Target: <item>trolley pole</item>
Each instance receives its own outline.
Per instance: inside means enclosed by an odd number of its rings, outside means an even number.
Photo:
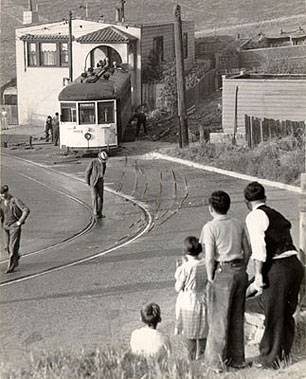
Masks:
[[[188,126],[187,115],[186,111],[185,98],[185,87],[184,64],[183,44],[182,31],[181,8],[177,3],[174,10],[174,38],[175,46],[176,68],[177,95],[178,109],[179,131],[179,147],[185,147],[189,145]]]
[[[68,22],[69,26],[69,30],[68,49],[69,67],[69,75],[70,83],[72,83],[73,79],[73,67],[72,48],[72,43],[73,39],[72,32],[72,11],[70,11],[69,14],[69,18]]]
[[[304,266],[304,270],[306,275],[305,267],[306,259],[306,126],[304,131],[305,137],[305,172],[301,174],[301,188],[300,211],[300,215],[299,220],[300,218],[299,235],[300,259]],[[301,306],[306,305],[306,280],[305,275],[302,283],[301,296]]]

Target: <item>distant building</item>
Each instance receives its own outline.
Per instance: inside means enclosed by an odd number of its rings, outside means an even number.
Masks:
[[[305,30],[301,27],[297,29],[292,31],[287,31],[287,32],[282,29],[280,30],[279,34],[268,34],[260,33],[255,37],[251,39],[245,44],[243,48],[244,50],[262,48],[268,48],[289,46],[306,45],[306,34]]]
[[[73,79],[78,78],[88,67],[96,67],[99,61],[107,57],[110,63],[125,66],[131,74],[132,94],[132,106],[138,106],[142,100],[142,81],[141,74],[152,54],[161,62],[173,61],[174,57],[174,47],[173,22],[163,23],[135,24],[121,23],[111,24],[75,19],[72,23],[73,42],[72,57]],[[68,23],[63,21],[45,24],[33,25],[16,30],[16,56],[19,124],[37,124],[43,122],[47,115],[55,113],[59,109],[57,96],[67,82],[69,76],[68,45]],[[187,70],[192,67],[194,60],[194,22],[183,22],[183,33],[185,66]]]
[[[227,35],[217,35],[215,36],[209,36],[197,38],[195,41],[195,55],[197,59],[206,60],[210,60],[213,67],[217,69],[219,74],[226,74],[239,71],[240,69],[240,65],[239,54],[241,50],[248,43],[249,39],[242,39],[239,34],[236,37]]]

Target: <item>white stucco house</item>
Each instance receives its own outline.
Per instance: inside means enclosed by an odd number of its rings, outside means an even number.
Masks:
[[[142,100],[142,92],[141,73],[152,52],[162,61],[171,61],[174,57],[173,23],[145,24],[133,24],[123,23],[109,24],[87,20],[73,19],[72,24],[72,63],[73,79],[79,77],[83,71],[91,67],[96,67],[99,60],[108,57],[110,62],[126,65],[131,75],[131,86],[132,106],[138,106]],[[67,22],[62,21],[29,26],[16,30],[16,57],[18,101],[18,117],[20,125],[33,124],[41,124],[49,114],[53,114],[59,110],[58,95],[69,79],[69,62],[68,51],[69,27]],[[194,22],[183,22],[185,68],[190,68],[194,61]]]

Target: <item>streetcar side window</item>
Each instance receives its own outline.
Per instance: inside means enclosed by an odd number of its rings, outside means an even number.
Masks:
[[[74,103],[62,103],[61,106],[61,121],[64,122],[76,122],[76,104]]]
[[[96,123],[95,116],[95,103],[93,102],[89,103],[79,103],[79,124],[94,124]]]
[[[112,101],[110,102],[99,102],[98,105],[98,124],[105,124],[114,123],[114,102]]]

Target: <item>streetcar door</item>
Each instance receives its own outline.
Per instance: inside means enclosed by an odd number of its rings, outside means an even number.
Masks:
[[[106,146],[118,146],[118,136],[117,123],[116,104],[116,100],[109,100],[105,101],[99,101],[97,104],[98,124],[103,130],[104,138]]]
[[[64,145],[68,146],[71,141],[71,135],[73,130],[76,126],[77,119],[76,110],[76,103],[74,102],[61,102],[60,105],[60,146]]]

